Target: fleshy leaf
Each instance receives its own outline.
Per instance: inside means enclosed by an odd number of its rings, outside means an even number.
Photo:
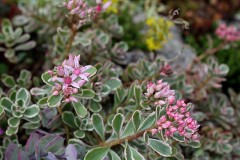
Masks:
[[[38,106],[34,104],[35,105],[32,105],[28,107],[27,108],[24,113],[24,116],[28,118],[32,118],[39,114],[40,110]]]
[[[121,137],[122,126],[124,122],[125,119],[123,114],[119,113],[115,115],[112,122],[112,126],[114,131],[119,138]]]
[[[14,128],[18,127],[20,123],[20,119],[15,117],[12,117],[8,119],[8,122],[9,126],[13,127]]]
[[[138,110],[137,110],[133,113],[132,120],[134,127],[135,131],[137,131],[141,123],[141,112]]]
[[[92,66],[92,67],[86,70],[85,72],[89,73],[91,75],[88,77],[91,77],[96,74],[97,70],[96,68]]]
[[[85,157],[84,160],[103,160],[107,154],[110,148],[108,147],[99,147],[92,149],[89,151],[88,152]]]
[[[74,102],[72,103],[76,113],[78,113],[76,114],[82,118],[84,118],[87,114],[87,110],[80,101],[78,102]]]
[[[77,160],[77,156],[78,154],[76,148],[73,144],[70,144],[66,147],[65,156],[67,160]]]
[[[171,146],[167,143],[160,140],[156,140],[156,139],[149,138],[148,140],[149,146],[159,154],[165,157],[171,156],[172,152],[172,150]]]
[[[23,88],[21,88],[17,91],[16,98],[17,99],[21,99],[26,103],[24,104],[29,104],[30,100],[30,94],[27,89]]]
[[[112,89],[110,90],[115,90],[123,85],[122,84],[122,83],[120,79],[116,78],[112,78],[106,82],[106,86],[107,85]]]
[[[52,78],[49,74],[50,73],[47,72],[43,73],[41,77],[44,83],[48,84],[46,85],[54,86],[54,84],[51,80],[50,82],[49,79]]]
[[[55,96],[55,95],[50,96],[47,101],[48,102],[48,106],[51,107],[58,107],[60,104],[63,97],[63,95],[59,95],[61,94]]]
[[[92,116],[92,120],[93,126],[95,130],[104,142],[105,139],[105,135],[104,137],[105,130],[102,116],[101,116],[98,114],[93,114]]]

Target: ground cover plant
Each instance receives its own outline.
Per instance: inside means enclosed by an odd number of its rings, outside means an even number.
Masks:
[[[240,159],[240,153],[240,118],[238,114],[240,109],[240,96],[235,89],[228,88],[228,92],[222,90],[222,85],[231,69],[214,55],[224,52],[226,47],[233,50],[240,39],[239,27],[225,23],[216,23],[214,36],[216,43],[200,49],[201,53],[185,56],[187,46],[180,42],[180,48],[172,43],[181,40],[176,36],[191,26],[179,14],[179,10],[168,10],[167,4],[152,0],[141,1],[121,0],[65,0],[61,1],[53,0],[20,0],[10,5],[16,5],[19,11],[11,17],[1,19],[0,43],[0,67],[1,71],[0,96],[0,159],[11,160],[46,160],[120,160],[124,159],[128,160],[201,159]],[[173,51],[168,49],[174,49],[177,54],[169,57]],[[181,58],[187,59],[185,64]],[[186,42],[193,37],[189,36]]]

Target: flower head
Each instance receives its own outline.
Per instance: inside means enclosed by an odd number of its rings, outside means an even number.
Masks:
[[[86,72],[86,71],[92,67],[91,65],[85,66],[81,66],[79,63],[80,59],[80,55],[76,56],[74,56],[70,54],[68,59],[63,61],[61,66],[57,66],[52,70],[48,71],[49,75],[53,76],[48,80],[55,83],[54,88],[53,86],[53,91],[52,95],[56,95],[63,94],[64,96],[64,101],[66,102],[75,101],[76,103],[77,99],[73,96],[78,93],[79,89],[88,81],[88,76],[89,78],[90,74]]]
[[[194,120],[190,115],[190,111],[189,113],[187,105],[188,106],[184,101],[185,100],[175,100],[175,91],[170,89],[170,87],[168,83],[164,82],[160,79],[156,84],[151,82],[148,83],[147,88],[147,93],[144,94],[149,98],[153,98],[154,102],[153,105],[156,106],[160,106],[164,104],[166,105],[166,115],[163,115],[156,123],[156,128],[152,129],[151,132],[153,135],[160,131],[164,130],[165,136],[168,137],[173,137],[175,133],[176,134],[180,134],[179,135],[184,137],[186,141],[191,140],[197,141],[199,140],[199,136],[197,132],[199,126],[196,120]]]
[[[221,24],[217,27],[217,28],[215,32],[218,37],[226,41],[232,42],[240,40],[240,33],[239,29],[232,25],[228,26],[224,23],[223,23]]]
[[[159,17],[149,17],[148,19],[147,17],[146,23],[148,27],[148,29],[146,33],[146,37],[145,41],[147,46],[149,50],[157,50],[161,49],[166,42],[171,36],[170,31],[171,25],[172,27],[172,22],[164,19],[165,18]]]
[[[106,3],[103,3],[102,0],[96,0],[96,6],[89,6],[87,2],[84,0],[69,0],[68,2],[64,2],[63,4],[68,10],[70,15],[76,16],[79,20],[78,25],[80,26],[84,24],[88,21],[92,19],[97,16],[97,15],[103,11],[104,11],[111,5],[111,1],[107,1]]]

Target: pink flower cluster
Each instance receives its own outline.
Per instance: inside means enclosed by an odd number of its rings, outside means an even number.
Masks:
[[[165,76],[170,75],[173,73],[172,67],[168,64],[166,64],[161,68],[160,75],[161,75]]]
[[[216,30],[216,32],[215,32],[218,37],[226,41],[232,42],[240,40],[240,33],[239,29],[232,25],[228,26],[224,23],[220,24]]]
[[[166,104],[166,115],[162,116],[156,123],[156,128],[152,129],[151,131],[153,135],[162,130],[164,130],[165,136],[168,137],[173,137],[174,133],[178,133],[179,135],[184,137],[186,141],[191,140],[198,141],[199,139],[198,129],[199,125],[198,126],[197,121],[192,118],[191,119],[190,113],[188,110],[187,104],[182,100],[175,100],[175,91],[170,89],[169,83],[163,82],[160,80],[155,84],[151,82],[147,85],[147,93],[144,94],[149,98],[153,98],[154,99],[154,103],[152,103],[156,106],[160,106]]]
[[[104,4],[103,5],[102,0],[96,0],[97,5],[95,6],[88,6],[87,2],[84,1],[86,0],[69,0],[68,2],[64,2],[63,6],[64,5],[68,10],[69,12],[69,14],[78,16],[79,20],[79,25],[85,24],[87,21],[91,19],[97,15],[101,12],[105,10],[111,5],[111,1],[109,1]]]
[[[147,85],[147,93],[144,94],[148,97],[152,97],[152,95],[155,99],[159,99],[155,102],[155,105],[159,105],[160,106],[166,103],[165,102],[162,98],[166,98],[170,100],[174,97],[175,93],[175,91],[174,90],[170,90],[170,85],[168,83],[164,82],[161,80],[160,80],[156,83],[158,84],[155,84],[151,82],[150,81]]]
[[[65,102],[69,102],[72,101],[77,102],[77,100],[74,96],[74,94],[77,94],[80,87],[84,85],[88,80],[88,77],[91,75],[85,71],[93,66],[90,65],[86,66],[81,66],[79,63],[80,59],[80,55],[76,56],[74,56],[70,54],[68,60],[64,60],[61,65],[56,67],[52,70],[49,70],[48,73],[53,77],[48,80],[55,83],[55,85],[53,88],[53,95],[58,95],[62,93],[63,93]]]

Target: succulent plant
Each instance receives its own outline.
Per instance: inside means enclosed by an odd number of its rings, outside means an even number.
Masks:
[[[6,135],[10,136],[17,133],[19,129],[20,126],[25,129],[33,130],[36,129],[40,126],[41,117],[39,115],[40,110],[38,106],[35,104],[31,104],[31,97],[29,91],[24,88],[21,88],[17,91],[13,90],[9,93],[8,97],[5,97],[1,98],[0,105],[1,111],[2,109],[1,116],[5,113],[7,118],[8,118],[8,127],[6,131]],[[23,125],[20,121],[24,121]]]

